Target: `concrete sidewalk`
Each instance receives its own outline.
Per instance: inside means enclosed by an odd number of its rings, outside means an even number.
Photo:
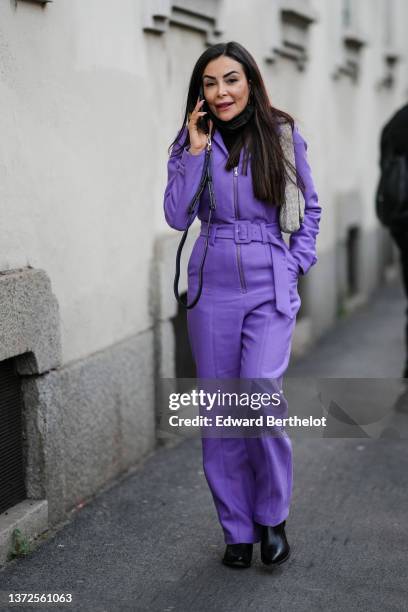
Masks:
[[[280,567],[271,570],[261,564],[257,545],[252,568],[240,571],[227,568],[220,563],[224,544],[211,496],[202,471],[200,439],[185,440],[175,448],[162,448],[146,459],[137,471],[101,495],[78,513],[73,521],[27,557],[10,563],[0,574],[0,592],[73,593],[74,604],[57,609],[108,611],[257,611],[399,611],[407,609],[408,507],[408,447],[406,439],[297,439],[293,440],[294,456],[294,495],[286,532],[293,551],[291,559]],[[304,358],[291,366],[287,376],[352,377],[400,377],[402,368],[404,300],[400,286],[392,283],[379,291],[369,305],[342,322]]]

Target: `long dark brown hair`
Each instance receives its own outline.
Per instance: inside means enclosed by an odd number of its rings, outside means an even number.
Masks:
[[[294,130],[294,120],[288,113],[271,106],[265,85],[258,67],[252,55],[239,43],[233,41],[214,45],[205,50],[195,64],[190,80],[183,124],[175,139],[169,147],[169,154],[179,154],[180,149],[189,145],[189,133],[187,129],[184,142],[180,143],[181,135],[187,123],[188,114],[194,110],[199,94],[200,88],[203,84],[203,73],[208,63],[222,55],[230,57],[242,65],[247,79],[251,84],[252,99],[251,103],[255,106],[253,116],[245,125],[242,130],[242,136],[236,140],[229,154],[225,169],[230,170],[238,164],[241,147],[244,147],[243,173],[247,174],[248,157],[251,153],[251,168],[254,194],[257,199],[279,206],[285,201],[285,185],[287,180],[294,182],[291,175],[295,175],[297,184],[304,191],[304,184],[295,167],[285,158],[279,138],[278,125],[288,121]],[[178,149],[173,148],[177,144]]]

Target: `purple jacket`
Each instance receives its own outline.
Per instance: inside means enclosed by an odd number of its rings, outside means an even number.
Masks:
[[[237,217],[255,222],[275,223],[279,221],[279,208],[256,198],[253,191],[250,162],[247,167],[247,176],[241,173],[243,157],[243,150],[241,150],[239,165],[235,170],[239,193],[239,214],[235,216],[232,172],[225,169],[228,152],[220,133],[216,129],[212,138],[212,167],[214,190],[216,202],[216,210],[212,218],[212,223],[234,223]],[[177,155],[170,156],[168,163],[168,180],[164,196],[164,211],[166,220],[169,226],[178,230],[184,230],[187,226],[188,217],[187,212],[188,206],[199,186],[205,155],[205,150],[197,155],[190,154],[187,147]],[[321,211],[306,154],[307,144],[295,125],[294,142],[296,167],[305,184],[305,211],[304,220],[299,230],[290,236],[290,252],[298,264],[300,273],[306,274],[310,267],[317,262],[316,249],[316,237],[318,233]],[[197,212],[198,217],[202,222],[208,221],[209,197],[207,187],[202,194]],[[181,136],[184,141],[187,128],[185,127]]]

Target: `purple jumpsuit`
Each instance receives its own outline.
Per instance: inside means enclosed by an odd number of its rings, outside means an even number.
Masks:
[[[242,174],[243,149],[237,167],[232,171],[225,170],[228,152],[220,133],[216,129],[212,138],[212,169],[216,206],[204,269],[202,294],[195,307],[187,311],[189,337],[198,377],[211,379],[231,378],[276,379],[280,385],[289,361],[292,335],[301,301],[297,290],[298,274],[304,274],[317,262],[316,243],[321,212],[306,154],[307,145],[295,125],[294,138],[296,167],[305,184],[305,217],[300,229],[290,236],[290,248],[286,245],[279,228],[278,208],[255,198],[249,161],[246,175]],[[292,450],[290,438],[286,434],[278,437],[202,437],[203,467],[227,544],[260,542],[260,525],[278,525],[288,516],[292,490]],[[181,153],[170,157],[168,163],[168,181],[164,196],[164,212],[167,223],[174,229],[185,230],[187,223],[187,208],[199,185],[205,154],[191,155],[186,147]],[[194,245],[188,264],[188,302],[192,300],[198,289],[198,270],[205,243],[206,222],[209,210],[209,197],[207,187],[201,197],[197,214],[201,222],[201,233]]]

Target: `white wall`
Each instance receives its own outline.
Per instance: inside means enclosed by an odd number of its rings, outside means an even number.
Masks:
[[[151,105],[151,76],[147,75],[138,3],[131,0],[121,0],[121,7],[107,0],[56,0],[43,9],[38,5],[19,1],[16,11],[9,1],[0,3],[1,41],[0,72],[0,199],[2,208],[0,268],[4,270],[28,265],[46,269],[60,306],[64,362],[84,356],[144,329],[150,325],[146,296],[153,231],[153,217],[146,203],[146,198],[157,171],[152,162],[154,158],[150,120],[142,116]]]
[[[172,25],[163,35],[143,33],[142,21],[146,3],[133,0],[56,0],[44,7],[18,0],[16,9],[10,1],[0,3],[0,197],[1,209],[0,240],[0,270],[29,266],[46,269],[60,306],[64,363],[78,359],[151,326],[148,301],[153,241],[158,234],[171,232],[163,219],[162,200],[166,179],[167,148],[180,125],[191,69],[204,47],[204,34]],[[404,57],[396,72],[397,80],[393,90],[376,90],[376,83],[382,75],[382,30],[384,1],[360,0],[358,4],[362,30],[369,42],[362,52],[361,79],[353,84],[348,77],[331,78],[339,51],[340,0],[316,0],[310,4],[316,9],[320,20],[310,30],[309,62],[301,73],[290,60],[280,59],[273,65],[263,60],[276,41],[278,26],[277,2],[224,0],[221,7],[226,40],[234,39],[247,46],[258,62],[274,104],[294,114],[309,145],[309,156],[324,211],[318,248],[322,254],[333,245],[336,233],[333,205],[337,192],[356,188],[362,192],[366,228],[374,226],[373,196],[378,170],[378,138],[381,125],[395,109],[408,99],[408,44],[404,29],[408,19],[408,3],[396,0],[396,43]]]

